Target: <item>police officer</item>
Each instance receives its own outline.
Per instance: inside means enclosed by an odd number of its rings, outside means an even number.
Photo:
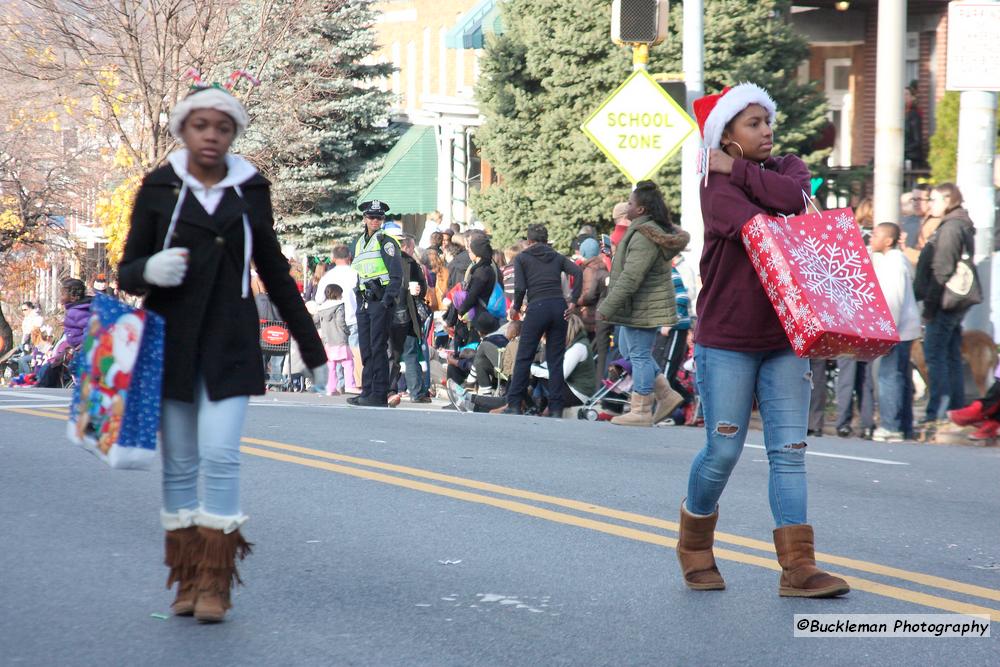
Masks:
[[[387,407],[389,364],[387,343],[394,307],[401,290],[402,278],[401,251],[396,241],[381,229],[390,206],[379,200],[362,202],[358,208],[363,213],[365,229],[355,242],[352,267],[358,272],[357,303],[357,322],[362,361],[362,393],[347,400],[352,405],[379,407]]]

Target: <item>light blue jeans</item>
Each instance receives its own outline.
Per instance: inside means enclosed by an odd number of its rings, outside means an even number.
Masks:
[[[702,400],[707,437],[707,444],[696,456],[690,472],[686,508],[694,514],[705,515],[715,513],[718,501],[741,454],[746,439],[753,402],[756,396],[763,424],[764,441],[769,463],[769,504],[777,527],[807,523],[807,497],[805,461],[806,437],[812,382],[809,360],[796,357],[791,349],[752,353],[712,348],[695,345],[695,356],[697,388]]]
[[[239,493],[240,439],[249,397],[241,396],[211,402],[200,377],[196,383],[195,403],[164,399],[162,412],[163,508],[166,512],[175,513],[181,509],[193,510],[199,508],[208,513],[221,516],[241,515]],[[204,486],[202,499],[199,504],[198,489],[199,470],[204,473]]]
[[[631,362],[632,368],[633,391],[641,395],[649,395],[653,390],[655,378],[659,371],[658,365],[653,358],[652,351],[658,332],[658,328],[635,328],[622,325],[620,329],[618,344],[622,358],[626,358]]]

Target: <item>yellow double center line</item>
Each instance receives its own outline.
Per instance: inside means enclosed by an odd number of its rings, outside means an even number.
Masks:
[[[492,507],[558,523],[670,548],[676,548],[677,539],[660,533],[563,512],[520,501],[524,500],[636,525],[677,532],[680,526],[675,522],[588,503],[410,467],[250,437],[242,439],[241,451],[248,455],[304,466]],[[954,580],[850,558],[817,552],[816,560],[822,563],[913,583],[925,587],[992,601],[1000,601],[1000,591]],[[994,621],[1000,621],[1000,610],[989,607],[913,590],[843,573],[834,573],[848,581],[853,589],[953,613],[988,615]],[[728,533],[716,532],[716,542],[764,552],[766,556],[718,547],[714,551],[716,558],[780,571],[771,543]],[[65,420],[66,408],[25,409],[10,409],[11,412]],[[420,480],[428,480],[449,485],[445,486]],[[495,495],[487,495],[464,489],[470,489]]]

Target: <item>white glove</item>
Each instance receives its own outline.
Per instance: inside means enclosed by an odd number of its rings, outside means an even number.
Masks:
[[[310,370],[312,376],[313,386],[313,391],[317,393],[324,393],[326,390],[326,386],[329,379],[328,365],[324,364]]]
[[[147,261],[143,273],[143,277],[146,282],[161,287],[176,287],[182,283],[187,270],[189,250],[185,248],[170,248],[152,255]]]

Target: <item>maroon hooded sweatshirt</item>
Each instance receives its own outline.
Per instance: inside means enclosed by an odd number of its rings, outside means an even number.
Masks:
[[[743,245],[740,233],[746,223],[759,213],[794,215],[803,211],[803,192],[809,192],[810,174],[805,164],[795,155],[769,158],[762,164],[741,159],[735,160],[731,174],[709,173],[707,186],[700,187],[702,213],[704,224],[704,243],[700,269],[703,284],[697,303],[698,318],[695,339],[698,344],[708,347],[747,352],[756,352],[783,349],[791,345],[763,288]]]

